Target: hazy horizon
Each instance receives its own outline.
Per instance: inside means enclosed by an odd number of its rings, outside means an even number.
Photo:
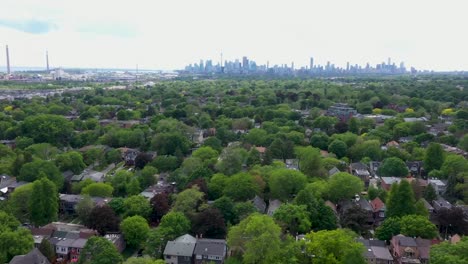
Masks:
[[[0,71],[5,71],[5,45],[9,46],[11,67],[45,67],[45,51],[49,50],[50,67],[134,69],[138,63],[140,69],[167,70],[181,69],[186,65],[211,58],[215,64],[219,62],[221,52],[224,60],[235,60],[246,56],[260,64],[278,65],[295,63],[296,68],[308,65],[310,57],[314,57],[315,64],[325,64],[329,61],[343,68],[347,63],[363,65],[386,62],[389,56],[397,65],[402,61],[419,69],[442,71],[468,71],[468,37],[465,33],[468,17],[464,14],[468,7],[468,2],[461,0],[444,1],[400,0],[388,2],[365,0],[348,1],[342,0],[320,1],[308,1],[304,0],[288,1],[263,0],[253,1],[242,0],[238,1],[211,0],[191,1],[186,0],[158,1],[141,0],[120,2],[112,1],[91,1],[67,2],[56,0],[5,0],[0,14]]]

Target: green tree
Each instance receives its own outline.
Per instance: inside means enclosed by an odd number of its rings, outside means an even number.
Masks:
[[[85,194],[94,197],[112,197],[112,194],[114,190],[112,186],[106,183],[92,183],[82,189],[81,194]]]
[[[414,196],[413,191],[410,184],[406,180],[402,180],[399,184],[393,184],[390,191],[388,199],[387,198],[386,209],[387,209],[386,214],[387,217],[401,217],[407,215],[415,214],[416,210],[415,205],[415,200]]]
[[[432,184],[428,184],[428,185],[425,189],[423,194],[423,198],[430,203],[437,198],[437,194],[435,190],[435,189]]]
[[[264,146],[267,141],[268,135],[268,134],[264,129],[254,128],[253,129],[252,128],[246,136],[245,134],[245,141],[253,145],[260,146]]]
[[[407,215],[402,217],[400,222],[401,228],[401,233],[407,236],[414,237],[419,237],[427,239],[431,239],[435,238],[438,234],[436,226],[429,221],[427,217],[422,216],[418,215]]]
[[[19,255],[23,255],[27,253],[32,249],[34,245],[34,241],[30,231],[28,229],[20,227],[20,223],[12,216],[3,211],[0,211],[0,263],[8,263],[14,256]]]
[[[227,243],[235,255],[241,255],[244,263],[250,264],[251,263],[275,263],[280,254],[281,244],[280,236],[281,234],[281,228],[274,223],[273,219],[268,216],[255,213],[241,221],[238,225],[232,227],[229,231],[227,239]]]
[[[277,221],[284,231],[292,235],[296,235],[300,233],[305,233],[311,230],[311,223],[309,219],[309,215],[307,211],[307,207],[304,205],[299,205],[291,204],[287,203],[280,206],[274,213],[273,218]]]
[[[216,169],[220,172],[226,175],[232,175],[241,171],[242,170],[242,166],[244,162],[248,155],[245,149],[241,148],[227,148],[223,150],[223,151],[216,166]]]
[[[30,206],[31,196],[33,185],[32,183],[17,187],[10,196],[8,200],[8,207],[11,213],[20,221],[24,223],[29,221],[30,217],[30,212],[31,207]]]
[[[336,202],[354,197],[355,195],[360,193],[363,190],[364,186],[363,182],[357,177],[345,172],[341,172],[331,176],[328,182],[328,191],[327,195],[331,201]]]
[[[330,143],[328,147],[328,151],[333,153],[339,158],[341,158],[345,156],[347,151],[347,147],[346,143],[340,140],[336,139]]]
[[[146,240],[148,233],[150,229],[146,219],[138,215],[125,218],[121,224],[121,229],[127,243],[129,247],[137,248],[142,245],[142,243]]]
[[[55,250],[53,245],[46,239],[42,239],[41,243],[40,243],[38,248],[43,255],[52,263],[54,261],[55,257]]]
[[[162,217],[161,222],[159,227],[167,230],[166,233],[170,238],[171,239],[173,239],[186,233],[190,231],[191,224],[189,219],[182,213],[178,212],[170,212],[168,213]]]
[[[394,236],[400,234],[401,230],[400,219],[399,217],[389,217],[391,218],[386,218],[384,222],[376,229],[376,237],[381,240],[385,240],[389,241]]]
[[[322,160],[319,149],[314,148],[310,147],[302,147],[296,148],[296,153],[299,159],[299,165],[300,171],[309,177],[316,177],[322,175]]]
[[[30,163],[23,165],[20,171],[18,178],[19,181],[33,182],[39,178],[38,176],[42,174],[54,183],[59,190],[62,188],[64,182],[64,178],[56,166],[52,162],[41,160],[37,160]]]
[[[198,158],[203,162],[204,166],[212,166],[216,163],[219,153],[215,150],[212,148],[208,146],[203,146],[205,147],[201,147],[193,152],[192,156],[196,158]]]
[[[80,257],[77,264],[118,264],[124,262],[122,257],[117,250],[117,248],[110,241],[103,237],[93,236],[87,240],[85,246],[81,252]]]
[[[135,216],[137,215],[147,219],[149,218],[151,211],[151,206],[148,200],[144,197],[140,195],[135,195],[129,197],[124,200],[124,204],[123,205],[125,209],[125,216],[129,217],[130,216]]]
[[[302,173],[298,171],[282,168],[283,169],[278,169],[272,172],[269,179],[269,185],[272,198],[276,198],[285,201],[291,199],[300,191],[306,186],[307,182],[306,176]]]
[[[223,194],[231,198],[235,201],[244,201],[253,198],[259,191],[258,184],[257,186],[253,176],[247,173],[238,173],[232,176],[227,179]]]
[[[79,174],[83,171],[86,166],[86,164],[84,163],[82,155],[79,152],[73,151],[58,155],[55,160],[56,165],[61,171],[65,171],[69,170],[71,171],[75,174]]]
[[[426,207],[423,201],[423,200],[420,199],[416,202],[415,207],[415,214],[418,215],[423,216],[429,218],[429,212]]]
[[[431,142],[428,147],[427,146],[426,153],[424,159],[424,165],[425,171],[429,173],[430,171],[435,170],[439,170],[444,162],[444,152],[440,144],[432,142]]]
[[[234,201],[230,198],[226,196],[224,196],[214,201],[213,206],[219,210],[222,214],[224,219],[225,219],[226,223],[235,223],[237,216],[235,213],[234,208]]]
[[[191,144],[189,140],[179,132],[171,132],[169,133],[160,133],[156,135],[153,139],[151,143],[152,149],[156,150],[159,155],[176,155],[178,152],[182,154],[188,154]]]
[[[23,136],[29,137],[33,139],[35,143],[40,143],[45,142],[56,145],[67,145],[72,134],[73,130],[73,126],[72,123],[62,116],[54,115],[43,114],[40,114],[27,117],[21,125],[20,129]]]
[[[448,178],[451,176],[456,176],[461,173],[464,172],[468,171],[468,162],[463,156],[457,155],[448,155],[445,159],[440,169],[444,178]]]
[[[455,264],[464,264],[468,263],[468,251],[466,250],[468,247],[468,237],[464,236],[459,243],[451,243],[447,241],[441,243],[436,245],[432,246],[430,252],[430,263],[435,264],[444,264],[448,263]]]
[[[305,254],[312,257],[313,263],[321,264],[342,263],[365,264],[366,262],[363,255],[364,250],[364,246],[355,240],[356,236],[353,232],[342,229],[336,229],[338,230],[312,232],[306,235],[306,239],[304,243],[305,250]]]
[[[138,179],[141,189],[145,189],[145,188],[150,186],[156,183],[156,175],[158,172],[158,171],[155,167],[148,165],[146,165],[141,171],[140,176]]]
[[[41,226],[49,223],[56,220],[58,215],[58,192],[55,184],[44,176],[40,177],[39,175],[40,179],[35,181],[32,186],[31,196],[30,201],[30,218],[32,223],[36,226]]]
[[[84,195],[82,200],[77,203],[75,210],[80,221],[81,221],[86,224],[87,223],[88,223],[91,212],[94,207],[94,202],[89,195]]]
[[[196,211],[201,203],[203,202],[204,198],[204,193],[200,192],[198,186],[193,186],[192,188],[188,189],[185,190],[181,192],[176,196],[172,210],[175,212],[181,212],[185,214],[187,216],[189,216],[196,212]]]
[[[382,165],[380,166],[378,170],[378,175],[380,176],[393,177],[405,177],[408,175],[409,171],[404,161],[396,157],[391,157],[384,160]]]

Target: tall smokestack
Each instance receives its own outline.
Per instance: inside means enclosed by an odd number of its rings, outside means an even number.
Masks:
[[[6,52],[7,68],[7,74],[10,74],[11,73],[10,66],[9,52],[8,45],[6,45]]]
[[[49,61],[48,52],[46,49],[46,64],[47,72],[49,72]]]

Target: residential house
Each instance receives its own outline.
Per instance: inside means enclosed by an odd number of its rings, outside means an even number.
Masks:
[[[432,205],[434,209],[435,214],[443,208],[447,209],[451,209],[452,207],[451,203],[446,200],[443,198],[439,196],[437,199],[432,202]]]
[[[371,175],[371,176],[376,177],[378,177],[378,170],[380,167],[382,163],[377,161],[371,161],[369,164],[369,171]]]
[[[425,117],[406,117],[408,118],[403,118],[404,122],[426,122],[429,120]]]
[[[196,238],[190,235],[186,234],[186,235],[181,236],[172,241],[168,241],[165,248],[163,253],[166,264],[192,264],[193,260],[193,254],[197,240]]]
[[[224,260],[227,254],[227,247],[226,240],[220,239],[204,239],[202,238],[197,240],[193,253],[194,257],[194,264],[220,264],[224,263]]]
[[[16,177],[12,177],[5,174],[1,174],[3,175],[0,175],[0,201],[8,199],[9,195],[18,187],[27,184],[27,182],[22,182],[24,181],[17,182]]]
[[[175,182],[169,183],[163,180],[159,180],[157,183],[147,188],[142,192],[139,194],[150,200],[155,196],[155,195],[163,193],[170,194],[174,192],[175,188]]]
[[[433,186],[435,190],[438,195],[442,195],[445,194],[446,190],[446,181],[444,181],[437,179],[429,179],[428,182]]]
[[[348,212],[348,210],[355,210],[355,208],[359,208],[365,211],[366,211],[366,224],[370,226],[374,224],[373,210],[371,205],[370,204],[367,200],[356,195],[356,199],[341,201],[337,206],[340,217],[344,217]]]
[[[407,237],[400,234],[391,238],[390,249],[394,258],[396,264],[417,263],[426,264],[424,263],[429,263],[429,254],[431,242],[430,240],[423,239],[417,238]]]
[[[125,165],[128,166],[134,166],[136,158],[140,153],[137,149],[133,149],[124,147],[123,148],[119,148],[117,149],[121,152],[122,158],[125,162]]]
[[[370,173],[368,169],[367,165],[364,164],[360,162],[356,162],[358,163],[351,163],[349,169],[351,174],[358,177],[364,182],[366,188],[367,187],[369,186],[370,178]]]
[[[252,200],[252,202],[254,206],[260,214],[261,213],[265,213],[266,209],[266,204],[263,198],[262,198],[257,195],[255,195],[255,196]]]
[[[357,241],[363,244],[366,249],[365,253],[364,251],[364,256],[368,264],[393,264],[394,262],[393,258],[388,249],[385,242],[386,241],[376,240],[358,239]]]
[[[406,164],[410,174],[413,177],[419,177],[423,175],[424,174],[423,163],[422,161],[407,161]]]
[[[269,200],[269,205],[267,210],[267,214],[270,216],[272,216],[277,209],[281,206],[282,202],[276,199],[274,200]]]
[[[75,214],[75,210],[78,203],[83,199],[83,195],[63,194],[59,194],[59,213],[64,214]],[[94,201],[95,205],[100,205],[100,206],[108,203],[113,198],[92,197],[90,198]]]
[[[299,160],[297,159],[287,159],[285,160],[286,168],[293,170],[299,170]]]
[[[18,255],[14,257],[13,258],[9,263],[10,264],[50,264],[50,261],[36,248],[35,248],[25,255]]]
[[[77,262],[84,247],[88,239],[93,236],[97,235],[97,231],[89,229],[82,225],[57,222],[54,222],[40,228],[31,228],[31,232],[33,235],[35,247],[39,246],[43,239],[47,239],[54,248],[58,261],[73,262]],[[125,243],[121,234],[108,234],[104,237],[112,242],[121,253],[125,247]]]
[[[337,167],[333,167],[332,169],[328,171],[328,176],[330,177],[336,174],[341,172]]]
[[[348,104],[342,103],[336,103],[330,107],[329,108],[326,113],[326,115],[331,116],[337,117],[340,121],[345,122],[346,122],[354,116],[358,114],[356,109],[353,108],[348,106]]]
[[[407,178],[389,177],[381,177],[381,187],[387,191],[389,191],[393,183],[400,183],[401,180],[405,180],[409,182],[411,184],[415,180],[419,188],[425,189],[427,186],[428,182],[425,180],[418,178],[411,177]]]
[[[0,140],[0,144],[2,144],[10,148],[11,149],[15,149],[16,147],[16,141],[14,140]]]
[[[378,197],[369,202],[373,211],[374,224],[377,226],[378,226],[384,221],[386,216],[385,215],[386,207],[383,201]]]
[[[424,205],[424,206],[427,210],[429,214],[429,219],[432,220],[434,219],[434,209],[431,205],[426,199],[422,198],[419,200],[421,200]]]

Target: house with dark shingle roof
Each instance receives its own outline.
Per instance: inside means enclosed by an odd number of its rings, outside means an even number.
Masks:
[[[168,241],[165,248],[163,255],[164,255],[164,259],[167,264],[191,264],[193,261],[193,254],[197,240],[196,238],[188,234],[181,236],[172,241]]]
[[[374,223],[377,227],[378,226],[385,220],[385,213],[386,207],[382,200],[378,197],[377,197],[371,201],[370,200],[370,204],[373,210]]]
[[[390,245],[390,250],[395,259],[396,263],[429,263],[429,254],[431,243],[431,241],[426,239],[407,237],[400,234],[396,236],[392,237]]]
[[[193,253],[194,255],[194,264],[203,264],[207,263],[214,264],[220,264],[224,263],[224,260],[227,254],[227,245],[225,240],[221,239],[198,239]]]
[[[9,263],[10,264],[50,264],[49,260],[36,248],[35,248],[25,255],[19,255],[14,257]]]
[[[358,239],[357,241],[361,243],[365,246],[366,250],[364,253],[364,257],[368,263],[377,264],[393,264],[394,262],[393,258],[388,249],[386,246],[385,241],[377,240]]]

